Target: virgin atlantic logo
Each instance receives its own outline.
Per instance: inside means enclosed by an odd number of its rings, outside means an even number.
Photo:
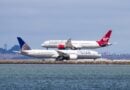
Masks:
[[[103,38],[103,41],[108,41],[109,39],[110,38],[107,37]]]

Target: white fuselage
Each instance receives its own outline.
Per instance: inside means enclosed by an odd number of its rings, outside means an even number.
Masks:
[[[95,41],[80,41],[72,40],[71,43],[74,47],[81,49],[81,48],[86,49],[91,49],[100,48],[101,46]],[[49,41],[45,41],[41,46],[47,48],[56,48],[59,46],[57,45],[63,44],[61,45],[66,45],[64,44],[68,41],[66,40],[47,40]]]
[[[99,53],[95,51],[85,50],[57,50],[61,52],[62,52],[71,56],[72,55],[78,56],[77,57],[77,59],[96,59],[101,57],[101,53],[100,55]],[[56,58],[60,55],[59,54],[56,50],[25,50],[21,52],[21,54],[33,57],[40,58]]]

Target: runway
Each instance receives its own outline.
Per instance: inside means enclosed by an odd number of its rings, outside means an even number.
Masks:
[[[93,60],[89,59],[79,60],[66,60],[62,61],[48,60],[41,60],[37,59],[27,60],[29,59],[25,60],[26,59],[22,60],[21,59],[19,60],[0,60],[0,64],[130,64],[130,60],[109,60],[101,59]]]

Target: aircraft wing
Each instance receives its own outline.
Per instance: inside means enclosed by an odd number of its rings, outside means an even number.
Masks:
[[[65,60],[63,59],[70,60],[74,60],[78,59],[78,55],[76,54],[68,54],[61,51],[56,51],[60,54],[59,55],[56,59],[57,60]]]
[[[69,56],[69,55],[61,51],[57,51],[57,52],[59,55],[60,56]]]
[[[72,47],[71,39],[69,38],[66,43],[66,47]]]
[[[67,54],[61,51],[57,51],[57,52],[59,55],[56,59],[56,60],[60,60],[69,59],[69,54]]]
[[[77,49],[76,47],[72,45],[71,38],[67,40],[66,45],[67,48],[70,48],[74,50]]]

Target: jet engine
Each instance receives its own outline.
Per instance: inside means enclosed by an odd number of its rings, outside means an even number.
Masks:
[[[70,54],[69,57],[70,60],[74,60],[78,59],[78,56],[75,54]]]

